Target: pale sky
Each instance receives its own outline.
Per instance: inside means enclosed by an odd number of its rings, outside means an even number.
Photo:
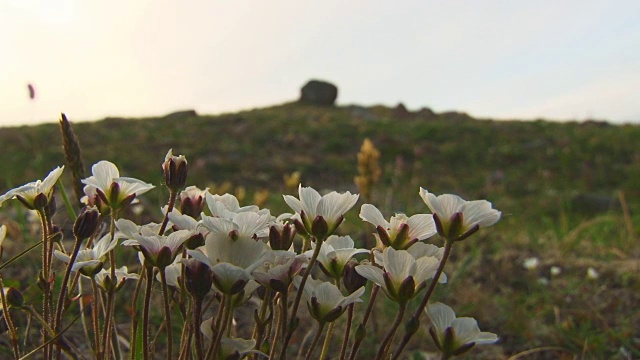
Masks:
[[[155,116],[182,109],[194,109],[205,115],[273,105],[297,99],[301,85],[313,78],[331,81],[339,87],[338,104],[383,105],[393,106],[402,101],[411,111],[426,106],[436,111],[458,110],[479,117],[529,119],[542,118],[564,120],[596,118],[619,122],[640,122],[640,1],[636,0],[442,1],[358,1],[334,0],[312,1],[121,0],[109,1],[75,0],[0,0],[0,125],[16,125],[55,121],[63,111],[73,120],[95,120],[110,116]],[[36,88],[36,100],[29,100],[27,86],[30,82]]]

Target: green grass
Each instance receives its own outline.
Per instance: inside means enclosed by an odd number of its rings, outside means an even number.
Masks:
[[[504,358],[539,347],[559,347],[565,351],[538,351],[525,359],[557,358],[569,354],[576,357],[625,359],[622,348],[634,358],[640,357],[640,247],[638,229],[640,202],[640,126],[567,123],[478,120],[452,113],[428,117],[394,118],[393,110],[378,106],[365,109],[370,115],[366,120],[350,107],[324,108],[294,104],[283,105],[231,114],[185,118],[178,121],[164,118],[114,119],[73,124],[81,143],[86,167],[104,158],[117,164],[123,174],[161,185],[160,165],[169,148],[188,157],[190,168],[188,183],[201,187],[231,181],[234,186],[246,186],[249,195],[264,187],[272,192],[267,205],[275,215],[288,210],[280,195],[284,189],[283,174],[301,170],[303,184],[320,189],[357,191],[351,180],[356,173],[356,155],[364,138],[369,137],[381,152],[382,179],[374,191],[373,201],[388,217],[398,210],[411,214],[429,211],[417,195],[419,185],[435,193],[456,193],[468,199],[487,198],[504,214],[500,223],[456,245],[446,270],[451,282],[437,289],[435,298],[452,306],[460,316],[476,316],[482,329],[500,334],[500,345],[474,349],[468,358]],[[0,177],[0,194],[14,186],[45,176],[53,167],[64,163],[57,125],[49,124],[31,127],[0,128],[0,140],[5,154]],[[580,193],[615,197],[622,190],[631,212],[631,230],[620,211],[601,212],[574,205],[572,198]],[[168,191],[161,187],[142,199],[148,210],[145,219],[157,220]],[[364,226],[353,209],[341,231],[356,235],[361,242],[374,230]],[[409,344],[407,353],[417,357],[420,350],[434,350],[424,325],[419,337]],[[37,270],[7,272],[4,276],[26,284]],[[7,252],[17,251],[38,237],[24,226],[26,242],[10,245]],[[521,265],[525,258],[538,256],[541,266],[530,272]],[[595,280],[585,278],[588,267],[594,267],[601,276]],[[561,266],[561,275],[550,277],[550,266]],[[383,324],[394,316],[390,310],[378,322]],[[13,218],[3,209],[0,222]],[[377,305],[386,309],[394,305],[382,302]]]

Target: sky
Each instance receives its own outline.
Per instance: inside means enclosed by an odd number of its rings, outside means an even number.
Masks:
[[[176,110],[191,109],[207,115],[270,106],[298,99],[300,87],[310,79],[328,80],[339,87],[338,105],[396,105],[401,101],[410,111],[428,107],[436,111],[463,111],[480,118],[577,120],[596,119],[620,123],[640,121],[640,0],[438,1],[320,0],[222,1],[114,0],[109,2],[82,0],[0,0],[0,126],[55,122],[63,111],[73,121],[96,120],[109,116],[137,117],[162,115]],[[27,84],[35,87],[35,98],[30,100]]]

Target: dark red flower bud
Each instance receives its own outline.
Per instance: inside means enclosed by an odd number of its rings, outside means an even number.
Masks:
[[[169,189],[176,192],[185,187],[187,176],[188,164],[186,159],[183,155],[177,156],[172,156],[172,150],[169,150],[162,166],[165,183]]]
[[[96,207],[85,207],[74,223],[73,234],[79,239],[83,239],[90,238],[96,231],[100,225],[99,220],[100,213]]]
[[[366,285],[367,279],[360,275],[354,268],[359,264],[355,259],[351,259],[345,266],[342,281],[350,295],[361,287]]]
[[[317,240],[318,239],[324,239],[328,234],[329,229],[326,221],[323,217],[319,215],[314,219],[311,228],[313,236],[315,236]]]
[[[202,300],[207,295],[211,288],[213,281],[213,277],[209,266],[195,259],[189,259],[185,264],[185,285],[188,292],[195,298]]]

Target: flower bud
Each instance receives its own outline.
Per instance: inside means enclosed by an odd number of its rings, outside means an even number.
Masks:
[[[269,234],[269,244],[273,250],[289,250],[293,244],[293,240],[296,234],[296,228],[290,224],[285,224],[280,231],[275,225],[271,226]]]
[[[164,246],[159,251],[155,260],[156,261],[155,266],[156,266],[161,269],[163,269],[170,265],[174,261],[172,252],[170,248],[166,246]]]
[[[351,259],[345,266],[342,281],[350,295],[361,287],[366,285],[367,279],[360,275],[354,268],[359,264],[355,259]]]
[[[73,232],[77,239],[84,239],[89,238],[95,233],[98,228],[99,224],[99,219],[100,213],[96,207],[85,207],[74,223]]]
[[[385,228],[380,225],[379,225],[375,227],[379,236],[380,240],[384,246],[385,247],[391,246],[391,239],[388,233]]]
[[[186,159],[183,155],[175,156],[172,153],[172,149],[170,149],[165,158],[165,160],[162,166],[165,183],[169,189],[176,192],[185,187],[187,176],[188,164]]]
[[[188,292],[195,298],[202,300],[207,295],[211,288],[213,281],[213,277],[209,266],[195,259],[190,259],[185,262],[185,285]]]
[[[403,280],[398,290],[398,302],[405,303],[415,296],[415,281],[412,276],[409,276]]]
[[[324,239],[328,234],[329,229],[326,221],[323,217],[319,215],[314,219],[311,228],[313,236],[315,236],[317,240],[318,239]]]
[[[55,215],[57,207],[56,200],[55,196],[51,195],[46,206],[46,211],[49,217],[53,217]],[[43,195],[45,194],[41,194],[39,195]],[[56,187],[52,188],[55,189],[55,188]]]
[[[298,234],[299,234],[306,239],[310,236],[303,222],[298,219],[293,219],[293,223]]]
[[[187,249],[194,250],[199,247],[203,245],[204,245],[205,239],[202,233],[196,233],[189,238],[185,241],[184,245]]]
[[[34,208],[37,209],[50,210],[46,208],[49,203],[49,200],[45,194],[41,193],[39,193],[39,194],[35,196],[33,204],[34,204]]]
[[[448,240],[455,240],[460,234],[461,229],[462,231],[463,221],[463,214],[460,212],[455,212],[451,217],[449,221],[450,225],[449,226],[447,237]]]
[[[180,212],[185,215],[187,215],[195,219],[199,218],[202,211],[203,211],[205,204],[205,197],[204,195],[205,191],[201,190],[194,186],[188,187],[180,193]]]
[[[24,299],[23,296],[20,291],[12,287],[8,287],[10,288],[5,288],[5,295],[8,305],[14,307],[19,308],[23,307],[24,303]]]

